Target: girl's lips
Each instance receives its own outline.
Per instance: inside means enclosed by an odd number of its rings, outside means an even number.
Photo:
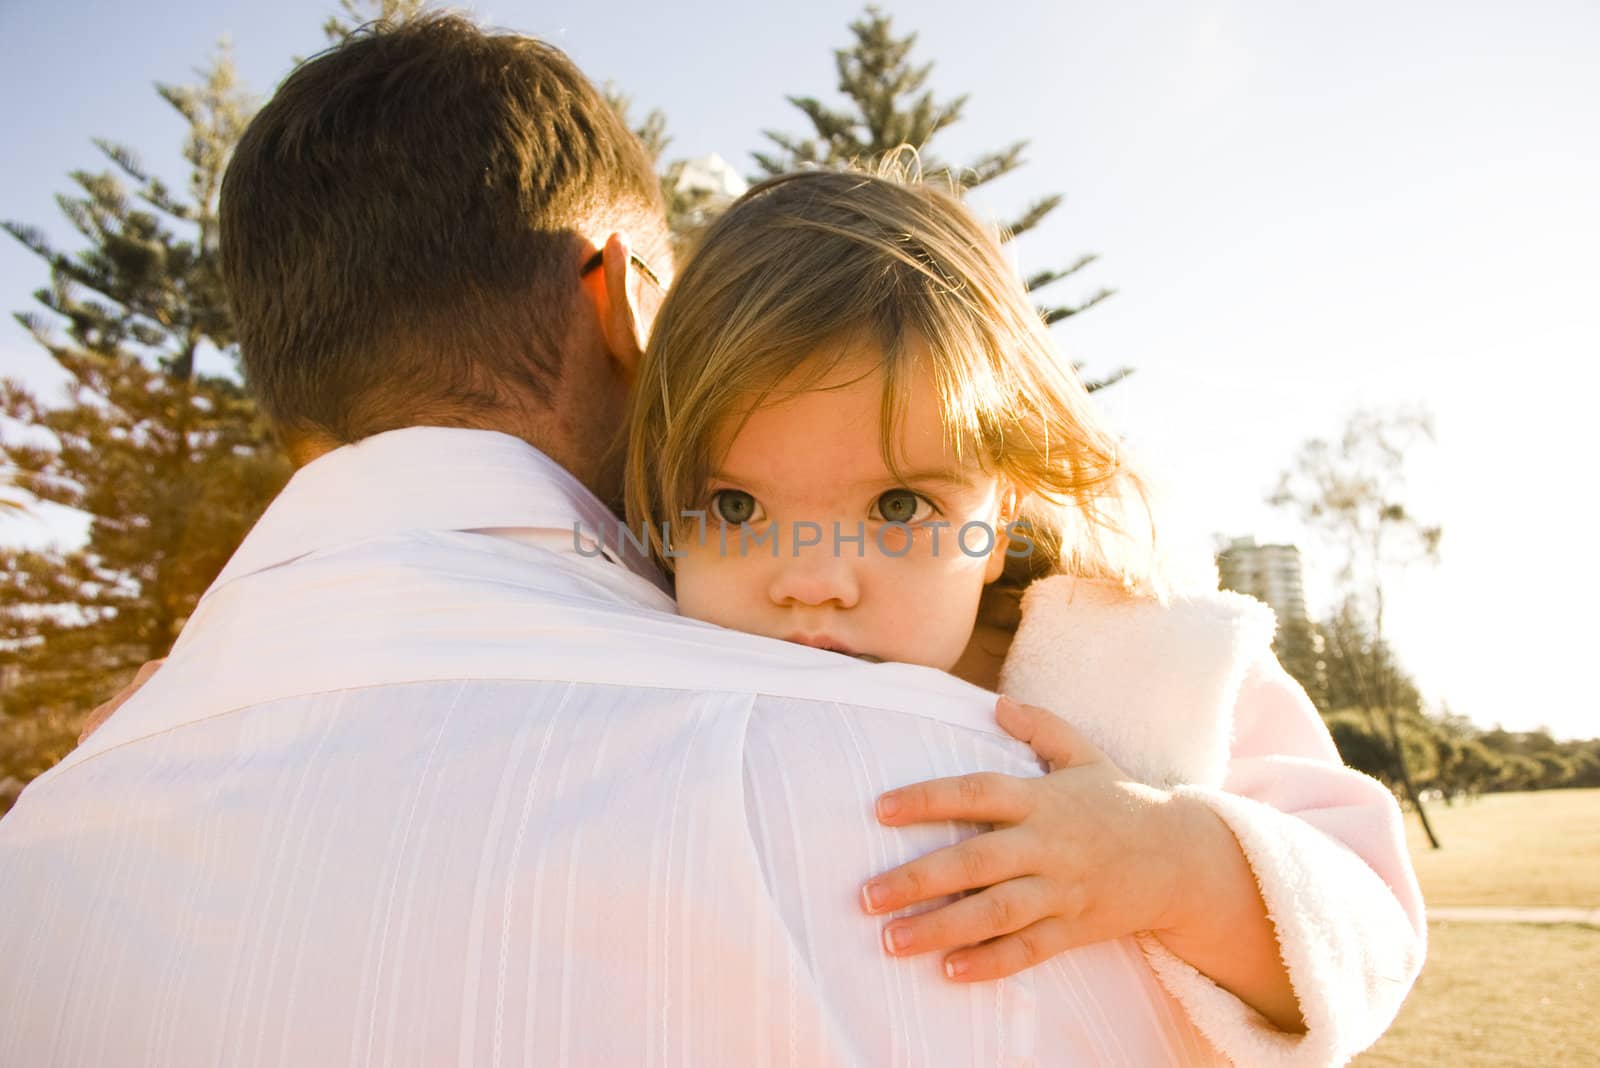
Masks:
[[[882,663],[881,659],[872,655],[858,652],[838,641],[821,635],[791,635],[784,639],[791,642],[815,648],[838,653],[873,663]]]

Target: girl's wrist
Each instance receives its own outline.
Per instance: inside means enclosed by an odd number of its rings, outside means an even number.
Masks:
[[[1158,808],[1167,846],[1161,853],[1165,860],[1162,882],[1167,888],[1164,905],[1157,911],[1149,930],[1164,940],[1189,940],[1201,935],[1215,933],[1207,919],[1216,915],[1216,893],[1215,866],[1207,861],[1224,848],[1237,848],[1231,831],[1200,799],[1181,793],[1169,792]],[[1226,841],[1219,839],[1219,833],[1228,837]]]
[[[1174,794],[1169,814],[1173,832],[1178,835],[1173,868],[1178,889],[1153,935],[1168,950],[1264,1016],[1275,1027],[1288,1034],[1304,1033],[1306,1026],[1277,939],[1276,930],[1248,856],[1228,823],[1209,806],[1202,795],[1185,791]]]

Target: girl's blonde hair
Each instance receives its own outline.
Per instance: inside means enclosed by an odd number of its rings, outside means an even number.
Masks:
[[[884,353],[883,456],[891,471],[896,469],[893,445],[907,374],[917,373],[905,341],[916,334],[926,343],[948,440],[957,454],[976,448],[980,462],[1017,492],[1033,552],[1007,559],[1005,576],[992,586],[985,613],[1001,612],[1032,579],[1057,571],[1118,583],[1130,592],[1166,597],[1146,486],[1051,337],[993,233],[952,194],[894,168],[887,174],[813,170],[771,179],[752,188],[707,230],[656,318],[639,374],[626,458],[627,520],[633,530],[649,524],[658,560],[669,569],[661,528],[686,529],[679,512],[705,507],[704,487],[716,462],[715,443],[780,383],[801,372],[800,388],[823,377],[830,368],[805,364],[826,345],[858,340],[874,342]]]

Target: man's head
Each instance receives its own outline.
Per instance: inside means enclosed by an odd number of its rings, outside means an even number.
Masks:
[[[458,16],[435,16],[359,34],[298,68],[250,123],[227,170],[221,197],[222,259],[247,377],[262,409],[298,454],[413,425],[477,426],[513,432],[535,443],[602,492],[615,489],[599,465],[618,428],[637,349],[633,333],[639,272],[629,266],[630,252],[662,270],[667,244],[658,183],[646,151],[567,56],[534,38],[486,33]],[[584,274],[583,265],[603,246],[603,268]],[[610,237],[631,233],[634,247]]]

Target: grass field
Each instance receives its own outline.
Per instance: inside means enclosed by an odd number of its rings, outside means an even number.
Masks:
[[[1600,908],[1600,789],[1569,789],[1489,795],[1448,807],[1436,801],[1427,808],[1442,849],[1430,849],[1415,813],[1407,813],[1408,841],[1426,902],[1432,905],[1528,905]]]
[[[1353,1062],[1359,1068],[1445,1066],[1452,1068],[1512,1068],[1600,1064],[1600,930],[1589,926],[1431,923],[1429,954],[1424,971],[1395,1024],[1377,1045]],[[1430,816],[1444,848],[1429,850],[1415,815],[1408,815],[1409,840],[1425,899],[1432,905],[1541,905],[1600,908],[1600,790],[1588,789],[1492,795],[1468,804],[1430,806]]]
[[[1572,926],[1435,923],[1430,926],[1429,960],[1397,1021],[1379,1043],[1352,1063],[1359,1068],[1433,1068],[1537,1068],[1541,1066],[1595,1066],[1600,1058],[1600,929]]]

